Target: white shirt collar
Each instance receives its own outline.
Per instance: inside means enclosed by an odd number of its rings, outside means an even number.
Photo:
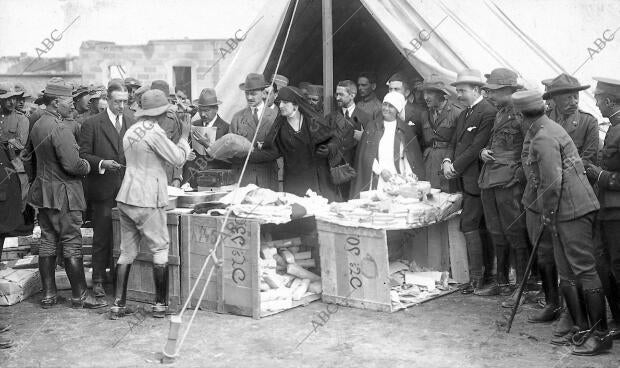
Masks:
[[[346,108],[342,108],[343,116],[347,110],[349,113],[350,118],[353,114],[356,106],[355,103],[353,103],[348,107]]]
[[[115,125],[116,119],[116,115],[111,111],[109,107],[105,109],[106,110],[109,118],[113,125]],[[120,114],[119,115],[119,120],[122,126],[123,121],[123,117],[122,113]]]
[[[208,127],[213,127],[214,124],[218,117],[217,113],[214,118],[205,126]]]
[[[470,107],[471,108],[472,108],[481,101],[482,101],[483,98],[482,95],[478,97],[473,103]]]
[[[255,107],[257,110],[257,114],[260,120],[260,117],[261,119],[265,107],[265,103],[263,102],[261,102],[258,106],[254,107],[250,107],[251,112],[254,112],[252,111]]]

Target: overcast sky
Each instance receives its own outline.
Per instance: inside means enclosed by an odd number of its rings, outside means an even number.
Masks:
[[[88,40],[111,41],[120,44],[144,44],[150,40],[163,39],[178,39],[227,38],[233,36],[237,29],[244,29],[250,25],[267,0],[79,0],[0,0],[0,56],[13,56],[25,52],[32,56],[37,56],[36,47],[44,49],[41,43],[55,29],[54,36],[58,39],[58,35],[75,20],[73,24],[67,29],[60,40],[43,56],[58,57],[69,55],[79,55],[79,48],[82,42]]]

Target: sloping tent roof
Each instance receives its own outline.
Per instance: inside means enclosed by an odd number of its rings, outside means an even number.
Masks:
[[[518,2],[506,0],[348,0],[333,2],[334,80],[354,79],[360,70],[370,70],[379,74],[378,87],[394,70],[405,70],[409,76],[420,75],[426,79],[433,73],[439,75],[448,82],[455,79],[457,71],[467,67],[478,69],[485,74],[498,67],[506,67],[517,71],[528,89],[542,89],[541,80],[554,77],[563,72],[574,75],[584,84],[594,84],[593,75],[620,78],[617,66],[620,55],[620,37],[614,37],[620,25],[614,14],[620,13],[620,2],[612,0],[585,2],[577,0],[526,0]],[[237,87],[248,72],[263,72],[268,79],[275,69],[287,28],[291,19],[294,0],[271,0],[257,18],[258,23],[242,43],[228,69],[215,88],[224,102],[219,113],[226,119],[230,119],[233,113],[245,105],[243,94]],[[300,0],[278,73],[288,76],[294,85],[303,80],[321,84],[322,76],[321,0]],[[591,90],[581,94],[580,108],[599,116]],[[421,41],[419,49],[414,50],[420,35],[428,40]],[[604,49],[595,44],[599,38],[605,42]]]

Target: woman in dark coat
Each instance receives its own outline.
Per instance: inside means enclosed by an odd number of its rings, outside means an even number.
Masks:
[[[413,173],[420,180],[425,180],[425,171],[422,153],[417,138],[410,127],[405,124],[397,115],[405,107],[405,101],[403,96],[396,92],[390,92],[385,96],[382,108],[382,116],[369,123],[361,138],[357,148],[355,163],[356,177],[352,182],[350,198],[358,198],[361,192],[376,189],[382,180],[387,181],[390,175]]]
[[[249,161],[253,163],[272,161],[282,156],[284,161],[283,176],[284,180],[283,185],[285,191],[302,197],[310,189],[331,201],[337,201],[341,199],[330,177],[330,162],[335,164],[339,155],[338,139],[335,134],[335,130],[329,125],[329,121],[319,114],[303,99],[302,94],[296,87],[285,87],[278,91],[280,113],[274,122],[271,130],[262,148],[251,153]]]

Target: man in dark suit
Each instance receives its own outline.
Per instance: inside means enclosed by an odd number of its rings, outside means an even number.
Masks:
[[[611,348],[612,340],[606,333],[606,306],[601,282],[596,269],[593,240],[593,224],[595,213],[600,208],[592,187],[588,183],[583,162],[573,141],[564,128],[544,115],[545,106],[540,93],[535,91],[521,91],[512,95],[513,104],[516,110],[523,114],[525,125],[529,127],[527,133],[530,143],[526,160],[523,163],[525,172],[528,178],[522,201],[527,211],[526,218],[529,235],[532,242],[536,242],[542,232],[550,232],[553,244],[554,256],[560,278],[560,288],[575,326],[563,336],[551,340],[552,344],[569,346],[579,341],[573,348],[572,353],[576,355],[596,355]]]
[[[456,179],[463,193],[463,206],[460,227],[465,236],[468,255],[471,284],[469,288],[465,289],[463,293],[471,293],[483,286],[485,271],[488,277],[492,269],[492,257],[485,253],[480,230],[483,220],[483,210],[478,183],[481,165],[479,154],[488,142],[497,110],[481,96],[481,88],[485,83],[479,70],[466,69],[458,73],[456,82],[450,84],[456,88],[458,98],[467,108],[461,112],[457,120],[455,133],[452,138],[453,154],[443,160],[443,172],[447,179]]]
[[[79,157],[78,146],[70,129],[60,121],[70,116],[73,103],[70,86],[58,83],[46,85],[43,98],[46,108],[43,116],[33,125],[27,155],[36,152],[37,160],[36,176],[28,195],[28,202],[34,207],[39,209],[38,218],[41,229],[41,242],[39,252],[39,268],[43,290],[42,308],[48,308],[57,303],[57,295],[55,275],[57,250],[61,247],[63,252],[65,269],[71,285],[72,293],[72,303],[73,307],[98,308],[108,305],[105,301],[93,299],[88,291],[83,267],[82,238],[80,228],[82,224],[82,213],[86,208],[81,181],[81,177],[87,174],[90,170],[89,162]]]
[[[134,121],[124,111],[128,98],[127,90],[123,84],[117,83],[111,83],[107,89],[109,106],[105,111],[87,119],[82,126],[79,142],[80,150],[80,156],[88,161],[90,165],[90,171],[87,178],[87,185],[88,189],[87,198],[91,203],[93,214],[93,244],[92,248],[93,282],[93,291],[97,297],[105,296],[104,284],[106,280],[106,269],[110,264],[112,249],[112,224],[111,211],[116,205],[115,199],[123,179],[125,160],[122,142],[123,136],[128,127],[132,125]]]
[[[349,164],[353,168],[356,148],[361,138],[363,131],[367,128],[367,124],[371,121],[371,117],[365,112],[356,106],[354,99],[357,93],[357,88],[354,82],[350,80],[339,81],[336,90],[336,98],[338,109],[332,112],[328,115],[328,119],[332,121],[333,126],[337,128],[337,135],[342,148],[342,153],[341,164]],[[338,189],[344,200],[348,200],[350,183],[347,182],[338,186]]]
[[[192,145],[194,149],[194,154],[190,156],[183,168],[183,183],[189,182],[192,188],[197,188],[197,179],[202,171],[209,169],[231,169],[231,164],[225,161],[213,160],[208,162],[204,150],[214,143],[209,140],[207,136],[202,134],[196,129],[192,127]],[[216,129],[215,141],[216,140],[229,133],[230,125],[221,118],[218,114],[218,107],[222,102],[217,99],[216,90],[209,88],[204,88],[201,93],[197,103],[198,107],[198,112],[201,119],[191,124],[195,127],[210,127]]]

